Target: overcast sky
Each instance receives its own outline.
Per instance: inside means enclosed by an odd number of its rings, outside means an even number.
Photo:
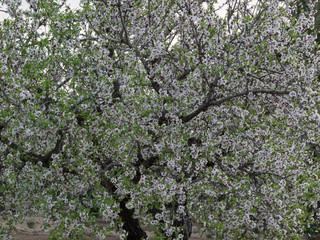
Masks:
[[[79,4],[80,0],[67,0],[68,4],[70,7],[75,9],[79,7]],[[29,8],[29,4],[25,1],[27,0],[22,0],[22,6],[20,6],[24,9],[28,9]],[[4,18],[8,17],[8,15],[0,11],[0,20],[1,22]],[[225,8],[217,12],[223,15],[225,14]],[[227,0],[218,0],[218,4],[219,6]],[[0,8],[1,10],[5,10],[5,7],[0,4]]]
[[[70,7],[75,9],[79,7],[79,4],[80,0],[67,0],[68,4]],[[30,8],[29,7],[29,4],[25,1],[27,0],[22,0],[22,4],[21,8],[26,9]],[[0,21],[7,17],[8,17],[8,15],[2,12],[0,12]],[[5,7],[0,4],[0,9],[5,10]]]

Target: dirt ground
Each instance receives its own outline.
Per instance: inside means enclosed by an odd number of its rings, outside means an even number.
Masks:
[[[12,236],[15,240],[48,240],[49,238],[49,234],[41,231],[42,218],[40,217],[26,217],[24,223],[22,224],[17,224],[16,226],[16,230],[13,231]],[[201,238],[199,233],[197,227],[193,227],[193,232],[191,236],[190,240],[198,240],[202,239],[205,240],[209,238]],[[120,240],[119,235],[115,232],[110,232],[110,235],[105,239],[108,240]],[[145,229],[150,239],[154,238],[152,233],[153,232],[147,231],[151,229]],[[92,237],[89,239],[93,240],[97,240],[97,238]]]
[[[44,220],[40,217],[26,217],[24,223],[22,224],[17,224],[16,226],[16,230],[13,231],[12,236],[15,240],[48,240],[49,238],[49,234],[41,231],[41,225],[43,221]],[[208,240],[213,238],[201,237],[197,227],[193,225],[192,230],[192,234],[190,238],[188,239],[193,240]],[[120,239],[119,235],[115,232],[110,232],[109,236],[104,240],[118,240]],[[320,235],[318,235],[313,237],[309,238],[305,236],[302,237],[302,240],[320,240]],[[144,228],[144,229],[149,237],[149,239],[153,239],[153,235],[151,230],[147,228]],[[91,240],[98,240],[98,238],[92,237],[88,238]],[[101,221],[100,224],[105,224],[105,222]]]

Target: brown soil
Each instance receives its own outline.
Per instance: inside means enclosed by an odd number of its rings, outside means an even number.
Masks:
[[[26,217],[24,223],[15,225],[17,229],[13,231],[12,236],[15,240],[48,240],[49,238],[49,234],[41,231],[41,225],[43,221],[44,220],[40,217]],[[202,239],[204,240],[209,238],[201,238],[200,235],[197,230],[197,227],[193,227],[193,232],[191,236],[190,240],[198,240]],[[115,232],[110,232],[109,236],[105,239],[108,240],[120,240],[119,236],[120,235]],[[152,239],[153,235],[150,229],[143,229],[146,231],[150,239]],[[91,240],[97,240],[97,238],[93,237],[88,238]]]

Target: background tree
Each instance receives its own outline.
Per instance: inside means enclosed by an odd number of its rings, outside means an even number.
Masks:
[[[306,17],[309,17],[311,10],[313,10],[315,19],[314,28],[310,29],[310,27],[304,30],[309,34],[313,32],[318,35],[316,41],[318,45],[315,47],[319,47],[320,39],[320,31],[319,33],[320,25],[320,1],[297,0],[290,3],[296,6],[293,10],[293,15],[295,19],[299,18],[301,13],[302,12],[306,14]],[[305,233],[311,237],[316,237],[315,235],[319,234],[319,220],[318,216],[320,208],[320,201],[319,203],[312,206],[311,204],[308,210],[309,215],[306,217],[313,219],[314,222],[310,225],[308,223],[306,228]],[[309,143],[310,147],[310,153],[314,158],[318,160],[320,156],[319,144]],[[310,9],[309,3],[313,3],[311,2],[315,2],[314,7]],[[318,83],[320,80],[320,75],[318,75]],[[300,17],[305,17],[303,15]],[[312,189],[309,190],[312,192]],[[315,164],[317,164],[317,160],[316,162]]]
[[[19,10],[19,1],[6,1],[10,18],[3,21],[0,27],[0,77],[0,120],[2,205],[8,205],[1,215],[9,224],[2,229],[2,238],[7,237],[14,222],[19,220],[26,214],[41,212],[45,215],[44,231],[53,225],[52,235],[57,239],[81,237],[85,226],[90,226],[93,234],[103,237],[111,230],[116,230],[129,239],[147,238],[140,225],[154,225],[158,237],[188,239],[192,222],[198,223],[202,232],[219,239],[294,238],[302,233],[307,208],[319,202],[319,167],[310,153],[309,143],[319,143],[318,83],[314,81],[319,71],[319,55],[317,51],[314,32],[305,33],[304,29],[313,27],[313,13],[303,13],[294,21],[291,1],[280,2],[276,0],[260,1],[255,5],[249,5],[250,1],[228,1],[228,14],[223,18],[217,15],[215,1],[85,0],[81,2],[81,10],[70,10],[62,0],[32,1],[30,10]],[[102,228],[97,223],[98,216],[109,224]],[[307,3],[311,10],[314,3]]]

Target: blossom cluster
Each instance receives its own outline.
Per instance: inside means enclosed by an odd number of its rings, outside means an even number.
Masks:
[[[81,237],[85,226],[90,226],[93,234],[103,239],[111,229],[118,231],[122,239],[136,239],[147,238],[141,227],[151,224],[160,238],[185,239],[190,233],[192,221],[201,227],[201,232],[215,239],[284,239],[300,236],[304,226],[312,223],[310,208],[316,215],[320,192],[318,155],[311,148],[319,144],[320,111],[319,106],[319,75],[320,56],[313,27],[315,11],[301,13],[298,18],[293,17],[291,1],[270,0],[262,1],[241,1],[229,0],[219,7],[212,1],[107,0],[83,0],[78,10],[72,10],[62,1],[32,1],[28,10],[21,10],[14,1],[3,1],[10,12],[10,17],[0,24],[0,205],[11,203],[0,215],[12,223],[21,219],[23,214],[40,212],[45,215],[44,230],[53,229],[51,233],[58,239]],[[225,7],[229,8],[227,16],[219,16],[216,10]],[[8,227],[0,230],[0,236],[8,236]],[[109,224],[105,227],[99,226],[97,217]]]

